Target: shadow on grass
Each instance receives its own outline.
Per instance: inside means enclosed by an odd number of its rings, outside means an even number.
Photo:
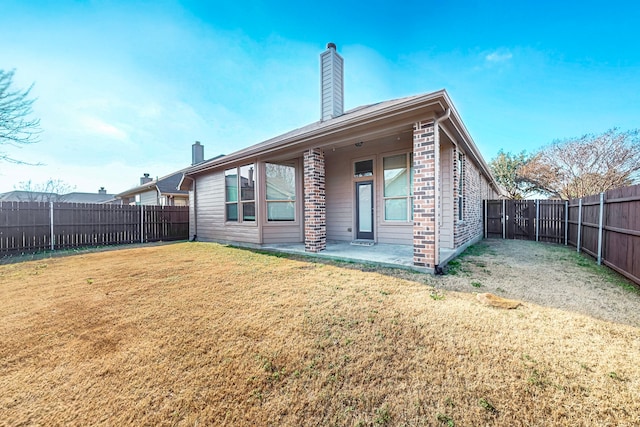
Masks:
[[[90,246],[68,249],[49,250],[32,253],[26,253],[8,254],[0,257],[0,265],[6,264],[10,264],[47,259],[72,256],[82,254],[104,252],[118,250],[167,245],[171,244],[188,242],[185,240],[180,240],[176,241],[164,241],[141,243],[122,244],[98,246]]]

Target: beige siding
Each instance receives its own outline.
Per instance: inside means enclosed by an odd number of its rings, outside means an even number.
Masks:
[[[354,194],[351,169],[351,157],[353,153],[337,155],[331,151],[325,154],[325,176],[327,235],[327,240],[334,240],[351,241],[353,237],[354,222],[353,205]]]
[[[263,243],[282,243],[303,242],[303,235],[301,225],[296,224],[284,225],[279,224],[277,225],[265,224],[262,229],[263,231]]]
[[[440,148],[440,204],[441,208],[439,232],[439,240],[441,248],[450,249],[454,247],[453,230],[454,217],[453,200],[453,162],[452,153],[453,147],[451,144],[443,142]]]
[[[229,223],[225,223],[225,203],[224,186],[225,184],[223,171],[216,171],[216,172],[196,178],[196,192],[197,232],[198,240],[209,241],[225,241],[258,244],[260,243],[259,229],[255,223],[247,223],[241,224]]]
[[[140,204],[143,205],[158,205],[158,195],[156,190],[154,189],[140,194]]]
[[[329,151],[325,152],[326,165],[327,240],[352,241],[355,237],[355,182],[374,180],[374,239],[379,243],[413,245],[413,226],[411,222],[402,223],[384,222],[384,215],[383,196],[384,186],[382,168],[382,160],[384,156],[403,152],[409,152],[412,146],[410,139],[398,141],[395,136],[390,140],[375,142],[367,142],[360,148],[352,147],[335,151]],[[374,175],[370,177],[354,178],[353,173],[355,161],[374,159]]]

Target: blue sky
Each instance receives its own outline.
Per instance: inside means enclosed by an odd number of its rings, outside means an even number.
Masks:
[[[191,164],[191,144],[197,139],[205,145],[205,157],[226,154],[319,119],[319,56],[328,42],[335,42],[345,61],[345,108],[446,88],[487,162],[500,150],[531,152],[556,139],[604,131],[614,126],[626,130],[640,127],[640,52],[638,30],[640,7],[633,2],[601,2],[427,1],[311,2],[108,1],[3,0],[0,25],[0,69],[16,69],[14,82],[18,88],[34,85],[34,111],[44,129],[39,143],[19,149],[3,147],[8,154],[28,162],[43,162],[44,166],[0,164],[0,192],[10,191],[22,181],[43,182],[50,178],[61,179],[79,191],[96,192],[100,186],[115,194],[136,185],[143,172],[160,177]]]

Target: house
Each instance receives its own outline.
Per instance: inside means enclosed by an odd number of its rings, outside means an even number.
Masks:
[[[103,204],[117,204],[118,200],[116,199],[114,194],[108,194],[104,187],[101,187],[97,193],[75,192],[60,195],[58,201],[68,203],[80,203]]]
[[[321,56],[321,120],[225,156],[195,165],[185,170],[180,188],[190,192],[190,236],[202,241],[214,241],[261,247],[281,243],[304,243],[305,252],[317,253],[337,242],[347,242],[382,245],[402,245],[410,248],[413,268],[431,272],[468,246],[482,237],[483,223],[482,199],[495,198],[501,191],[445,90],[381,102],[343,112],[343,60],[331,42]]]
[[[144,173],[140,180],[140,185],[125,191],[115,196],[122,201],[122,204],[137,205],[183,206],[188,206],[189,202],[189,192],[185,190],[180,190],[177,188],[182,179],[184,168],[163,177],[154,179],[148,173]],[[197,140],[192,146],[192,166],[204,162],[204,146]]]
[[[116,203],[115,194],[109,194],[102,186],[97,193],[75,192],[64,194],[60,194],[49,192],[28,191],[18,190],[0,194],[0,201],[12,201],[17,202],[24,201],[47,202],[74,203],[107,204]]]
[[[185,206],[188,206],[188,191],[178,190],[177,186],[182,178],[182,170],[160,178],[152,179],[147,172],[140,179],[140,185],[125,191],[116,195],[116,198],[122,200],[122,204],[135,205]]]

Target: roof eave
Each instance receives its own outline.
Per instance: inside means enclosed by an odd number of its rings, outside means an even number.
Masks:
[[[445,89],[442,90],[421,96],[409,99],[405,102],[400,103],[352,117],[341,116],[329,121],[325,125],[321,124],[316,128],[304,133],[281,139],[277,137],[254,145],[206,163],[192,167],[184,172],[185,176],[193,175],[223,166],[243,159],[265,154],[289,148],[296,145],[303,145],[328,136],[355,128],[366,126],[373,122],[406,115],[411,117],[415,111],[430,105],[440,104],[440,108],[443,112],[449,105],[450,101]],[[324,146],[327,142],[318,145]]]

